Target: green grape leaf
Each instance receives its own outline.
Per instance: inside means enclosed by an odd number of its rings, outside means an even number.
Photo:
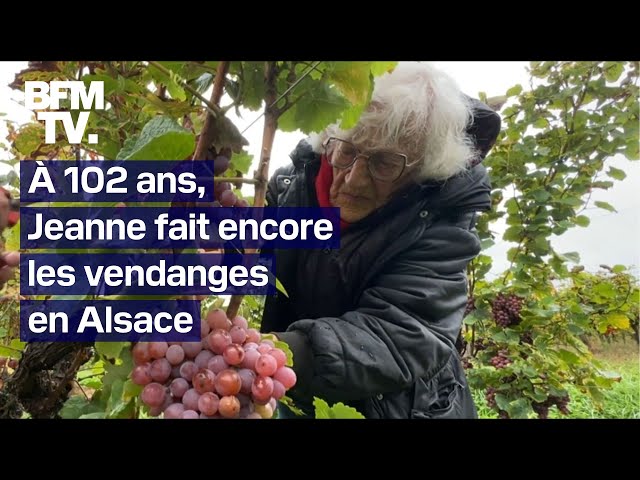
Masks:
[[[370,72],[370,67],[369,62],[338,62],[329,62],[327,69],[329,80],[338,87],[343,96],[353,104],[356,105],[365,103],[370,97],[370,91],[373,87],[372,76]]]
[[[607,171],[608,176],[609,176],[617,180],[624,180],[626,177],[626,173],[622,170],[611,166],[610,165],[608,173]]]
[[[304,415],[303,411],[297,407],[295,405],[291,398],[285,395],[278,401],[281,403],[291,410],[294,414],[300,416]]]
[[[103,92],[106,97],[119,90],[119,86],[118,81],[114,78],[108,75],[100,74],[87,74],[82,77],[82,81],[85,83],[85,87],[89,88],[91,82],[99,81],[103,81]]]
[[[340,126],[341,129],[347,130],[354,127],[357,123],[365,108],[365,104],[357,104],[359,105],[354,105],[346,109],[343,114]]]
[[[241,90],[243,102],[242,106],[254,111],[261,108],[265,94],[265,69],[264,62],[243,62]]]
[[[106,413],[104,412],[93,412],[95,413],[90,413],[81,415],[78,419],[102,419],[106,418]]]
[[[87,400],[83,395],[77,395],[69,398],[64,404],[59,413],[60,417],[64,419],[68,419],[91,418],[86,415],[96,414],[98,413],[104,417],[104,413],[100,406]]]
[[[366,418],[362,414],[352,407],[347,406],[340,402],[335,404],[330,407],[326,401],[317,397],[314,397],[315,417],[317,419],[362,419]]]
[[[30,123],[20,129],[14,142],[16,149],[26,157],[30,157],[33,152],[37,151],[41,144],[44,142],[45,134],[44,126],[39,123]]]
[[[576,225],[578,225],[582,227],[586,227],[589,226],[590,222],[590,219],[586,216],[582,215],[575,217],[575,221]]]
[[[95,344],[96,351],[100,354],[110,359],[115,359],[119,357],[120,353],[124,347],[130,346],[130,342],[101,342],[97,341]]]
[[[145,125],[139,136],[128,139],[118,154],[116,159],[133,160],[183,160],[193,153],[195,146],[195,137],[193,133],[182,127],[173,119],[161,116],[156,116]]]
[[[506,93],[507,97],[511,97],[519,95],[522,91],[523,89],[522,85],[518,84],[508,89]]]
[[[253,162],[254,156],[243,150],[242,152],[233,155],[231,161],[232,169],[236,169],[240,171],[244,174],[248,174],[250,168]]]
[[[604,71],[604,75],[607,81],[611,82],[615,82],[620,76],[624,70],[624,66],[622,62],[605,62]]]
[[[285,365],[291,367],[293,367],[293,354],[288,345],[286,342],[278,340],[274,342],[276,348],[279,348],[284,351],[287,360],[286,361]]]
[[[278,121],[279,128],[284,131],[293,131],[299,129],[306,133],[322,131],[325,127],[339,119],[342,113],[349,107],[350,103],[333,87],[324,82],[313,80],[308,77],[299,84],[301,93],[296,103],[281,116]]]
[[[18,221],[13,227],[9,228],[4,232],[5,240],[5,249],[8,251],[16,251],[20,249],[20,221]]]
[[[397,61],[375,61],[370,63],[370,70],[373,75],[378,76],[390,72],[394,70],[398,63]]]
[[[612,205],[607,202],[601,201],[595,201],[594,203],[596,207],[612,212],[617,212],[617,211]]]

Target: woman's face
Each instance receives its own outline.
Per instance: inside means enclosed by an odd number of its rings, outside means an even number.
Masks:
[[[332,206],[340,208],[341,219],[349,223],[353,223],[362,219],[388,202],[397,191],[408,184],[411,180],[414,167],[405,168],[401,176],[393,182],[376,180],[371,174],[367,164],[370,160],[360,155],[351,167],[344,169],[333,167],[333,180],[330,190],[330,199]],[[372,154],[373,150],[358,149],[366,155]],[[398,152],[396,148],[391,150]]]

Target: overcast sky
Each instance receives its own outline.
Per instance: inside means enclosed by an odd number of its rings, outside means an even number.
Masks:
[[[554,247],[561,252],[576,251],[580,253],[581,263],[589,270],[597,270],[599,264],[618,264],[631,265],[640,267],[640,162],[630,162],[622,157],[613,157],[609,164],[625,171],[628,177],[620,182],[616,181],[614,187],[607,191],[595,190],[590,201],[602,200],[609,202],[617,209],[617,214],[591,207],[584,212],[591,220],[591,224],[586,228],[577,227],[552,240]],[[433,62],[436,66],[449,73],[466,93],[475,96],[482,90],[490,97],[504,94],[508,88],[520,82],[526,90],[528,85],[527,62]],[[22,95],[7,86],[13,79],[16,72],[26,67],[26,62],[0,62],[0,113],[7,114],[3,118],[22,124],[30,121],[31,113],[19,104]],[[270,168],[270,173],[289,162],[289,154],[303,136],[300,132],[294,133],[278,132],[275,139]],[[506,250],[514,245],[498,240],[497,244],[485,253],[494,257],[494,274],[504,271],[508,266]],[[249,150],[257,161],[261,145],[263,121],[259,119],[244,135],[250,142]],[[258,112],[245,112],[242,118],[238,118],[230,111],[232,119],[242,131],[258,116]],[[0,139],[4,140],[7,134],[3,121],[0,125]],[[0,159],[7,158],[6,152],[0,152]],[[5,173],[0,165],[0,174]]]

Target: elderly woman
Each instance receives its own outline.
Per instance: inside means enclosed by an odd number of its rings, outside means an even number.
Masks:
[[[291,156],[293,163],[276,171],[269,184],[267,201],[270,206],[331,206],[341,208],[341,246],[339,250],[277,251],[277,275],[289,294],[267,298],[262,328],[288,343],[293,353],[298,382],[290,394],[298,407],[311,414],[313,396],[354,406],[368,418],[475,418],[477,414],[454,343],[460,332],[467,298],[466,266],[480,251],[480,241],[474,229],[477,212],[490,209],[490,186],[485,168],[480,163],[495,141],[500,128],[499,116],[482,103],[465,96],[448,76],[426,64],[402,65],[377,80],[370,106],[353,129],[343,132],[333,125],[320,135],[300,143]],[[281,417],[291,413],[283,408]]]

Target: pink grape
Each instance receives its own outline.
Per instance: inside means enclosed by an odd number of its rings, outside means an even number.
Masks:
[[[238,370],[238,375],[240,376],[242,384],[240,392],[248,395],[251,394],[251,388],[256,376],[252,370],[245,368],[241,368],[243,369]]]
[[[238,373],[234,370],[230,369],[225,369],[215,376],[215,386],[217,393],[223,396],[231,396],[239,393],[242,385],[241,379]]]
[[[271,351],[273,347],[265,343],[261,343],[256,350],[262,354],[267,354]]]
[[[231,190],[224,190],[220,195],[219,200],[222,206],[225,207],[232,207],[236,202],[238,198]]]
[[[182,398],[182,403],[186,409],[197,410],[199,401],[200,395],[195,389],[191,388],[185,392]]]
[[[223,396],[220,400],[218,410],[221,415],[226,418],[233,418],[238,417],[240,410],[240,403],[238,399],[234,396]]]
[[[224,359],[222,355],[216,355],[210,359],[207,365],[207,369],[208,369],[217,374],[224,370],[228,368],[229,366]]]
[[[284,366],[279,368],[278,369],[273,376],[273,380],[280,382],[287,390],[291,388],[296,384],[297,378],[294,370],[289,367]]]
[[[198,368],[207,368],[208,363],[210,359],[214,357],[214,354],[208,350],[202,350],[196,357],[194,361]]]
[[[151,407],[149,413],[150,415],[155,417],[158,416],[168,408],[173,402],[171,395],[166,394],[165,397],[164,401],[162,405],[158,407]]]
[[[273,380],[269,377],[262,376],[258,376],[254,381],[252,385],[252,395],[255,402],[261,404],[267,403],[271,397],[274,387]]]
[[[236,396],[240,402],[241,408],[249,408],[251,412],[252,410],[253,412],[253,403],[251,398],[250,395],[240,393]]]
[[[244,208],[249,206],[249,204],[247,200],[243,199],[238,199],[238,200],[235,205],[235,207],[237,207]]]
[[[266,339],[262,340],[261,344],[266,344],[272,347],[273,348],[275,348],[275,345],[273,341],[269,339]]]
[[[158,417],[164,410],[162,406],[161,404],[161,406],[151,407],[150,407],[149,411],[149,415],[152,417]]]
[[[286,355],[284,351],[278,348],[274,348],[269,352],[269,356],[270,355],[276,359],[278,369],[279,368],[285,366],[287,360]]]
[[[194,375],[192,381],[193,387],[199,394],[203,394],[206,392],[213,392],[215,388],[214,383],[215,379],[215,375],[212,371],[205,369],[201,369]]]
[[[165,387],[158,383],[151,383],[145,386],[141,394],[141,398],[144,403],[151,407],[156,407],[162,405],[165,399]]]
[[[255,412],[259,414],[263,419],[268,419],[272,418],[274,411],[270,404],[266,403],[267,404],[256,404],[255,407]]]
[[[230,330],[230,336],[232,340],[233,343],[240,345],[242,345],[245,341],[247,337],[246,331],[241,327],[237,326],[233,326]]]
[[[248,328],[248,321],[243,317],[239,315],[237,315],[232,321],[233,325],[245,330]]]
[[[218,410],[220,400],[218,396],[214,393],[210,392],[206,392],[199,397],[198,403],[198,407],[199,411],[208,416],[212,416],[216,414]]]
[[[181,345],[171,345],[166,352],[166,359],[173,365],[179,365],[183,361],[185,357],[185,353]]]
[[[144,365],[139,365],[135,367],[132,373],[132,379],[133,383],[143,386],[148,384],[152,382],[153,380],[150,374],[149,370],[150,364],[142,364]]]
[[[132,354],[135,364],[140,365],[149,362],[152,360],[151,356],[149,352],[148,343],[139,342],[135,344],[132,350]]]
[[[232,343],[231,337],[227,331],[221,329],[217,329],[212,331],[207,338],[209,349],[213,352],[217,354],[221,355],[226,347]]]
[[[278,400],[284,396],[286,392],[284,385],[280,382],[276,380],[273,380],[273,388],[272,397],[277,400]]]
[[[271,376],[277,371],[278,367],[276,359],[272,356],[268,354],[262,354],[257,360],[255,365],[255,369],[258,374],[267,377]]]
[[[165,357],[166,351],[167,353],[168,346],[167,342],[162,341],[160,342],[152,342],[149,344],[148,351],[150,355],[153,359],[159,359]]]
[[[228,182],[215,182],[214,185],[214,197],[219,198],[222,193],[223,192],[231,189],[231,184]]]
[[[164,419],[176,419],[180,418],[182,414],[185,410],[183,403],[173,403],[167,407],[164,412]]]
[[[164,383],[169,379],[171,372],[171,365],[165,358],[161,358],[153,361],[149,368],[149,373],[153,380],[159,383]]]
[[[244,359],[245,353],[242,347],[236,344],[229,344],[223,352],[223,357],[226,363],[233,366],[241,364],[242,360]]]
[[[201,338],[205,338],[209,333],[211,328],[205,319],[201,319]]]
[[[252,402],[249,406],[241,406],[239,414],[240,419],[241,418],[247,418],[247,416],[254,412],[255,409]]]
[[[206,320],[211,330],[221,329],[227,331],[231,328],[231,323],[226,314],[222,309],[216,309],[209,312],[206,318]]]
[[[255,348],[250,350],[245,350],[245,355],[243,360],[241,364],[242,368],[246,368],[249,369],[254,370],[258,359],[261,355]]]
[[[245,353],[248,350],[257,350],[258,346],[260,346],[256,343],[252,342],[246,342],[245,344],[244,342],[243,348],[245,349]]]
[[[183,351],[184,349],[185,355],[189,358],[195,358],[202,349],[203,348],[201,340],[197,342],[184,342],[182,345]]]
[[[248,329],[247,330],[247,342],[252,342],[258,344],[259,344],[261,340],[261,336],[257,329],[250,328]]]
[[[225,172],[228,168],[230,162],[229,158],[223,155],[219,155],[215,157],[214,161],[214,176],[218,176]]]
[[[185,410],[182,414],[180,418],[183,419],[199,419],[199,415],[196,411],[192,410]]]
[[[170,391],[173,397],[178,398],[182,398],[185,393],[190,387],[189,382],[183,378],[175,378],[170,385]]]
[[[181,365],[180,370],[180,376],[190,382],[192,381],[193,377],[197,372],[198,368],[194,362],[190,361],[186,361]]]

